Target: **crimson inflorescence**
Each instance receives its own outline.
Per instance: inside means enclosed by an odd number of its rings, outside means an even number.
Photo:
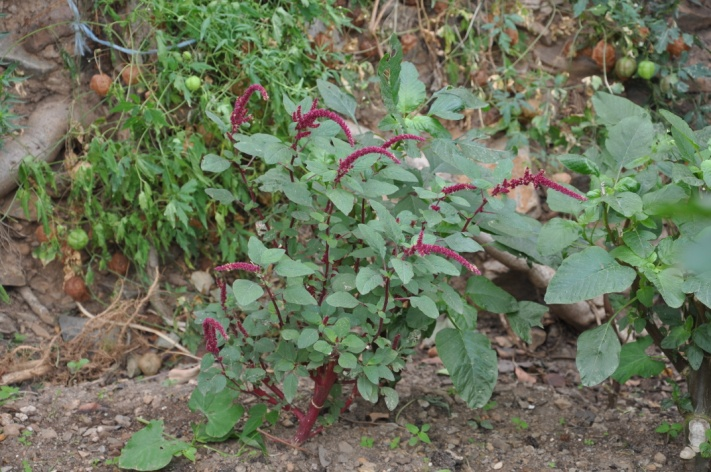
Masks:
[[[254,273],[259,273],[262,269],[257,265],[252,263],[242,262],[237,262],[233,263],[230,263],[219,266],[213,270],[220,271],[224,271],[241,270]]]
[[[421,256],[433,253],[439,254],[456,261],[470,271],[478,275],[482,275],[478,268],[452,249],[441,246],[430,244],[426,244],[423,242],[424,236],[424,230],[420,231],[417,242],[412,246],[404,251],[403,252],[406,257],[415,253],[415,252]]]
[[[226,342],[229,338],[226,332],[220,323],[211,318],[207,318],[202,322],[204,336],[206,341],[206,350],[218,358],[219,351],[217,345],[216,331],[220,333]]]
[[[565,195],[581,201],[586,201],[587,198],[574,192],[551,180],[544,176],[544,170],[539,171],[537,174],[531,174],[530,169],[526,168],[523,176],[519,178],[514,178],[509,180],[505,180],[494,188],[491,193],[492,196],[509,193],[513,189],[519,186],[533,183],[535,187],[543,186],[559,192]]]
[[[304,115],[300,105],[292,115],[292,119],[296,124],[297,135],[294,140],[294,147],[299,140],[310,135],[309,129],[316,129],[320,124],[316,122],[316,118],[328,118],[334,121],[340,126],[347,138],[350,145],[353,146],[355,145],[354,139],[350,130],[345,121],[337,114],[329,110],[317,108],[318,104],[318,100],[314,99],[310,110]]]
[[[246,89],[243,95],[237,98],[230,119],[232,127],[232,134],[236,133],[239,127],[243,124],[249,122],[253,117],[247,113],[247,104],[251,95],[258,90],[265,101],[269,99],[269,97],[265,89],[260,84],[253,84]]]

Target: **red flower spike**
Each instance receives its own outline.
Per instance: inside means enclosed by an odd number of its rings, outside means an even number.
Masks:
[[[237,98],[230,120],[232,127],[232,134],[234,134],[242,124],[246,123],[252,119],[251,115],[247,114],[247,104],[251,96],[254,92],[259,91],[262,97],[265,101],[269,99],[269,97],[265,89],[260,84],[253,84],[246,89],[243,95]]]
[[[303,115],[300,105],[292,115],[292,120],[297,124],[296,129],[298,132],[294,140],[295,144],[299,140],[310,135],[309,128],[314,129],[321,125],[315,121],[318,118],[328,118],[335,122],[340,126],[347,138],[349,143],[353,147],[355,143],[351,132],[346,123],[339,115],[329,110],[317,108],[318,101],[314,99],[310,111]]]
[[[212,318],[206,318],[202,323],[204,335],[206,342],[206,350],[218,358],[219,351],[217,344],[216,332],[220,332],[223,338],[226,342],[229,338],[221,324]]]
[[[521,178],[516,178],[509,180],[505,179],[502,183],[497,185],[492,191],[492,196],[509,193],[509,191],[519,186],[533,183],[535,187],[543,186],[559,192],[565,195],[581,201],[587,201],[587,198],[574,192],[551,180],[544,176],[544,170],[539,171],[536,175],[531,174],[529,169],[527,168]]]
[[[477,275],[482,275],[478,268],[463,257],[451,249],[440,246],[428,244],[420,244],[414,247],[420,256],[424,256],[431,253],[437,253],[456,261],[469,270]]]
[[[389,139],[380,146],[387,149],[396,143],[403,140],[416,140],[422,142],[426,141],[426,139],[422,137],[416,135],[408,134],[402,134]]]
[[[478,188],[474,185],[463,183],[459,183],[461,184],[456,184],[445,187],[440,191],[446,195],[448,195],[459,191],[466,190],[475,190]]]
[[[259,273],[262,269],[257,265],[252,263],[240,262],[236,262],[234,263],[230,263],[216,267],[214,270],[219,271],[242,270],[254,273]]]
[[[386,149],[375,146],[368,146],[354,152],[345,158],[340,160],[339,163],[337,175],[335,181],[337,183],[351,170],[356,160],[365,155],[375,153],[384,155],[397,164],[402,163],[396,156]]]

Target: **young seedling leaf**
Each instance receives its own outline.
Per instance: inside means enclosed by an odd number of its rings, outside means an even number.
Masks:
[[[175,440],[168,440],[163,437],[163,420],[152,420],[147,426],[133,435],[128,441],[123,449],[119,458],[119,467],[126,469],[141,471],[153,471],[161,469],[169,464],[175,454],[187,449],[191,446],[183,441]]]

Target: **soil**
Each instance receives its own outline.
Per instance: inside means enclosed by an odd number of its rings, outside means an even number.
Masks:
[[[510,337],[496,314],[481,314],[480,325],[499,352],[499,380],[490,405],[484,410],[470,410],[453,394],[450,378],[438,374],[442,363],[424,347],[410,362],[398,386],[401,401],[394,413],[360,400],[335,424],[297,450],[276,441],[267,441],[267,454],[229,442],[199,448],[196,462],[176,457],[165,470],[304,471],[480,471],[484,470],[523,471],[559,470],[568,472],[682,470],[681,437],[673,440],[653,431],[663,422],[681,422],[678,412],[661,407],[670,397],[669,379],[631,379],[616,392],[614,384],[582,389],[574,360],[576,333],[554,317],[547,317],[538,346],[523,346]],[[0,472],[25,470],[48,471],[118,470],[115,459],[131,435],[151,420],[164,420],[166,433],[189,442],[192,437],[191,423],[202,420],[186,406],[195,381],[183,372],[197,364],[174,344],[134,325],[170,327],[189,320],[189,310],[209,297],[209,280],[204,272],[192,271],[176,262],[162,268],[158,289],[147,292],[132,268],[127,278],[97,268],[90,299],[80,306],[64,293],[65,265],[57,260],[45,267],[30,254],[38,244],[36,217],[27,220],[9,195],[0,207],[10,218],[0,222],[1,275],[22,281],[9,290],[11,302],[0,307],[0,385],[13,384],[21,391],[0,406]],[[59,50],[73,51],[73,32],[65,25],[30,37],[22,47],[28,57],[40,58],[46,75],[23,82],[24,103],[16,112],[27,116],[48,97],[72,98],[74,92]],[[0,29],[14,32],[18,38],[49,24],[72,21],[66,5],[47,11],[45,2],[29,0],[0,10],[12,13]],[[694,17],[710,19],[708,2],[684,2],[688,30],[711,45],[709,23],[694,23]],[[405,57],[415,63],[434,89],[442,85],[429,51],[417,47]],[[514,274],[504,274],[506,288],[517,296],[541,302],[542,296]],[[292,437],[294,419],[283,413],[278,424],[267,432],[276,438]],[[429,443],[406,444],[412,437],[404,425],[428,426]],[[101,114],[95,94],[87,93],[77,100],[77,108]],[[572,81],[583,77],[590,64],[583,60],[569,67]],[[86,91],[93,71],[84,63],[77,89]],[[547,67],[552,67],[549,48],[539,48],[536,56]],[[66,365],[90,357],[90,363],[71,373]],[[65,257],[88,263],[82,253],[67,253]],[[152,375],[145,363],[152,360],[159,373]],[[365,111],[374,124],[378,109]],[[164,306],[176,315],[166,321]],[[710,88],[707,82],[699,82],[698,91]],[[489,264],[489,275],[496,276],[495,264]],[[575,108],[575,93],[567,105]],[[101,315],[89,322],[86,314]],[[399,21],[413,21],[402,13]]]

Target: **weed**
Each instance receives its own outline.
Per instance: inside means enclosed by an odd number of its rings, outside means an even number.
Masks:
[[[410,446],[414,446],[421,442],[428,444],[432,442],[431,441],[427,433],[430,429],[430,425],[426,423],[419,427],[413,424],[408,423],[404,426],[411,435],[411,436],[407,443]]]
[[[518,417],[513,417],[510,421],[515,425],[518,430],[525,430],[529,428],[529,424],[525,421],[522,419]]]
[[[70,361],[67,363],[67,367],[72,375],[76,375],[76,373],[77,373],[90,362],[89,359],[83,358],[76,361]]]
[[[0,405],[2,405],[8,401],[12,399],[19,394],[19,388],[5,385],[0,386]]]
[[[32,445],[31,438],[33,434],[33,431],[29,429],[24,429],[20,435],[17,439],[19,443],[25,446],[30,446]]]
[[[368,448],[372,448],[374,444],[374,438],[366,436],[362,436],[360,440],[360,443],[361,447]]]
[[[392,450],[397,449],[399,446],[401,441],[401,437],[399,435],[391,440],[389,444],[389,448]]]
[[[595,445],[595,441],[592,439],[584,439],[583,443],[587,446],[593,446]]]
[[[669,423],[664,420],[655,430],[655,432],[661,434],[666,435],[668,441],[676,438],[679,434],[683,432],[684,428],[683,423]]]

